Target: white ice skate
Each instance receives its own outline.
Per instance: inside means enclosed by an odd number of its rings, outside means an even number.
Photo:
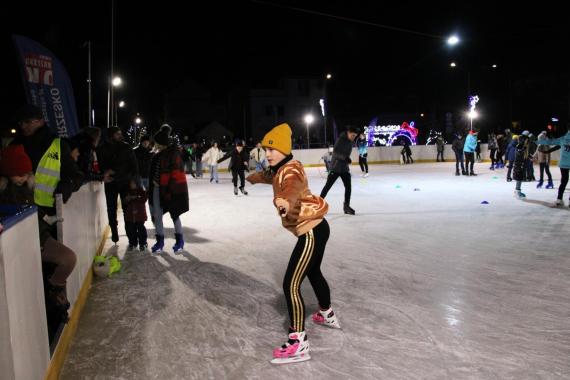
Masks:
[[[370,175],[367,173],[366,173],[362,176],[365,178],[366,178]]]
[[[326,326],[331,328],[335,328],[340,329],[341,327],[337,317],[331,307],[330,309],[324,310],[320,310],[312,314],[312,319],[315,323]]]
[[[286,364],[300,362],[310,360],[311,358],[309,354],[309,343],[304,331],[300,332],[294,332],[289,334],[289,340],[285,344],[278,348],[274,349],[273,354],[272,364]]]
[[[550,206],[553,208],[563,207],[564,205],[564,201],[560,199],[557,199],[556,202],[555,202]]]
[[[515,190],[514,193],[515,198],[519,199],[520,200],[524,200],[526,197],[526,195],[519,190]]]

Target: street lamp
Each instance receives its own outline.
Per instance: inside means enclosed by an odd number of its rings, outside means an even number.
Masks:
[[[451,35],[447,40],[447,44],[450,46],[454,46],[460,42],[459,38],[455,35]]]
[[[112,83],[114,87],[118,87],[122,85],[122,80],[119,76],[113,78]]]
[[[331,79],[332,78],[332,74],[329,73],[326,75],[326,79]]]
[[[126,107],[125,106],[125,102],[124,101],[120,101],[119,103],[119,107],[122,108]]]
[[[310,145],[309,128],[310,124],[312,124],[314,120],[314,119],[313,115],[309,114],[307,114],[304,118],[307,128],[307,149],[310,149]]]
[[[472,110],[468,112],[467,115],[470,120],[470,129],[472,132],[473,128],[473,119],[475,119],[479,116],[477,111],[476,110]]]
[[[456,63],[455,62],[451,62],[450,65],[450,67],[454,68],[455,66],[456,68]]]

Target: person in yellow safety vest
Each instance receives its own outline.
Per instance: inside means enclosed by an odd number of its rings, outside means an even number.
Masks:
[[[42,111],[34,106],[26,105],[17,112],[18,132],[17,137],[12,141],[11,146],[21,144],[32,161],[32,167],[36,177],[36,184],[34,192],[34,199],[38,209],[41,255],[42,261],[56,264],[52,275],[47,280],[47,303],[55,306],[61,313],[63,320],[65,320],[69,306],[66,295],[66,281],[76,265],[76,255],[71,249],[57,241],[53,226],[55,220],[54,193],[59,192],[63,184],[72,184],[64,188],[75,190],[80,186],[83,176],[72,159],[68,143],[53,135],[46,125]],[[64,200],[71,195],[71,191],[65,191]]]

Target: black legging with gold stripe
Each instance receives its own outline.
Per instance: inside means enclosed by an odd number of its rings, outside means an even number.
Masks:
[[[330,306],[330,290],[326,281],[321,272],[320,267],[326,245],[330,232],[329,225],[325,218],[323,221],[309,232],[299,237],[296,245],[292,253],[284,279],[283,284],[284,293],[286,298],[291,324],[290,329],[299,332],[304,330],[305,308],[303,299],[300,292],[301,283],[307,275],[315,293],[321,309],[328,309]]]

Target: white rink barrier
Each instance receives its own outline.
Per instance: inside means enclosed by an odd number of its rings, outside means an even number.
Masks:
[[[26,380],[42,379],[45,374],[50,359],[41,262],[39,239],[37,211],[35,207],[31,207],[18,214],[3,221],[5,230],[0,233],[0,379],[7,380]]]
[[[62,204],[60,195],[56,197],[56,207],[63,220],[58,229],[59,240],[72,249],[77,256],[77,265],[67,281],[67,295],[71,304],[70,320],[63,330],[58,344],[50,361],[39,239],[37,215],[34,207],[32,213],[0,233],[0,380],[26,380],[57,379],[72,337],[75,331],[81,310],[84,304],[92,278],[91,266],[94,255],[100,250],[107,230],[107,219],[106,204],[103,184],[92,182],[82,186],[79,191],[73,194],[66,204]]]
[[[394,146],[392,147],[368,147],[368,164],[395,164],[400,163],[402,146]],[[292,153],[295,159],[301,161],[305,167],[324,165],[322,158],[329,149],[322,148],[320,149],[307,149],[293,150]],[[417,145],[411,147],[413,162],[436,162],[437,156],[437,147],[434,145]],[[450,143],[444,146],[444,159],[448,162],[455,162],[455,154]],[[481,144],[481,161],[490,161],[487,144]],[[351,155],[352,165],[358,165],[358,148],[353,147]],[[551,154],[551,165],[555,166],[560,158],[560,150]],[[227,170],[229,159],[218,165],[218,169],[222,171]],[[207,171],[207,167],[203,165],[204,171]]]

